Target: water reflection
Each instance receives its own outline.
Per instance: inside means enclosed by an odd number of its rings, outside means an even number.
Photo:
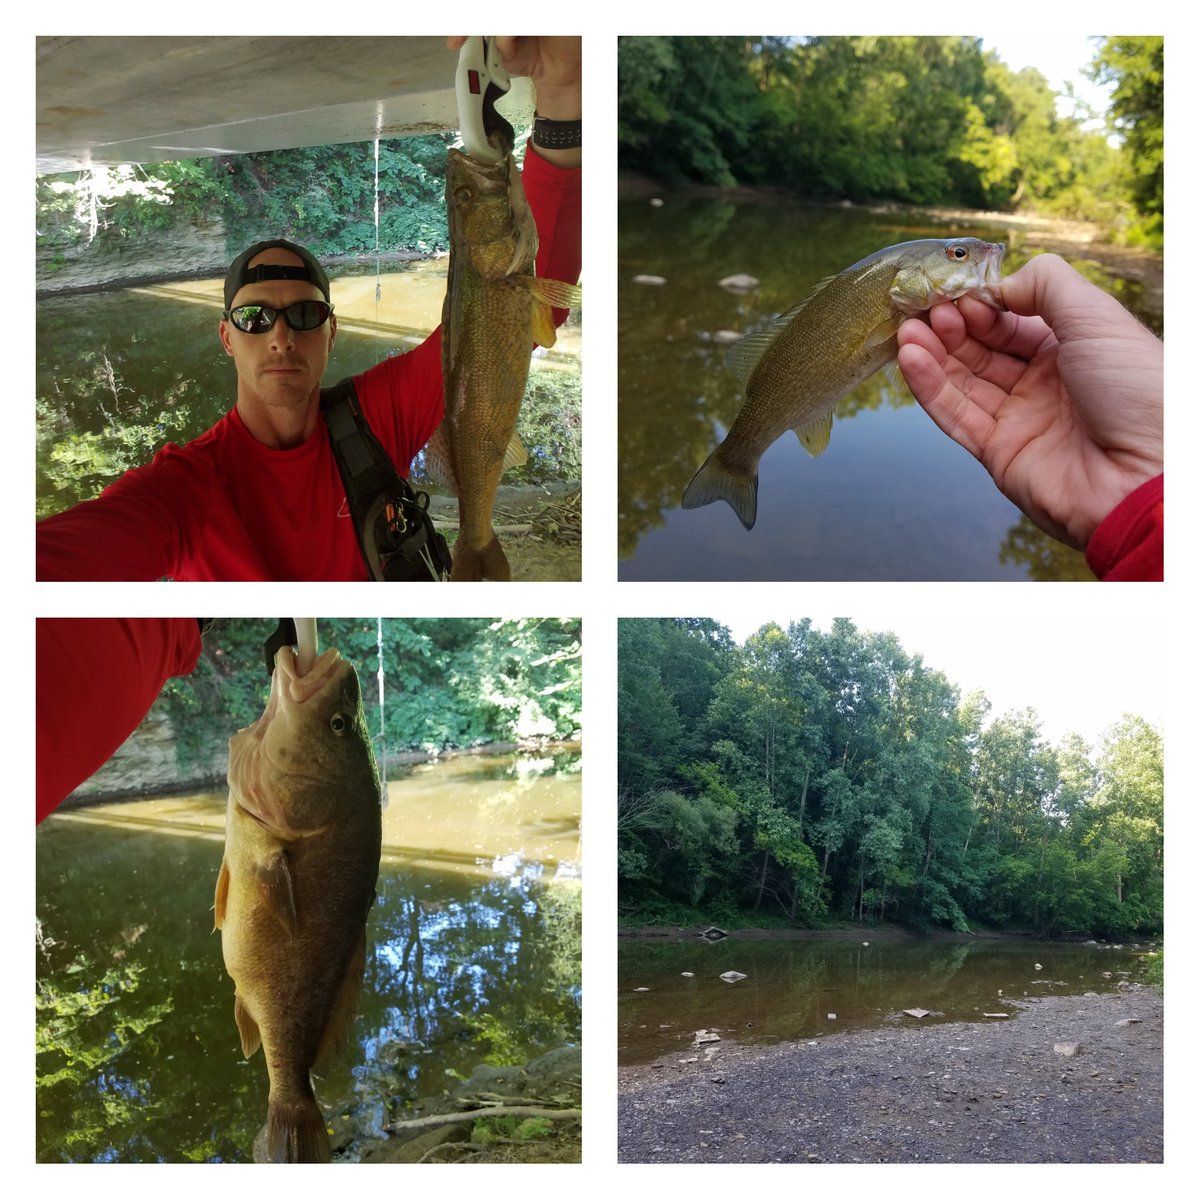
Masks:
[[[722,1038],[757,1043],[799,1040],[838,1030],[879,1027],[913,1006],[931,1011],[925,1022],[986,1020],[985,1013],[1008,1012],[1008,1019],[1018,1019],[1022,999],[1045,995],[1109,991],[1140,973],[1139,951],[1129,946],[1118,948],[1027,941],[914,939],[873,942],[867,931],[861,939],[726,940],[710,944],[700,939],[637,939],[621,943],[619,950],[619,1062],[636,1064],[691,1046],[697,1029],[716,1029]],[[747,977],[731,985],[719,975],[734,969]]]
[[[798,206],[786,201],[713,199],[667,194],[662,208],[640,199],[619,205],[618,323],[619,459],[619,572],[621,579],[1092,579],[1082,555],[1060,546],[1027,522],[967,453],[940,433],[910,397],[897,395],[880,375],[848,395],[837,409],[829,449],[815,461],[787,434],[765,454],[760,469],[758,522],[748,533],[724,502],[685,512],[679,506],[684,487],[730,426],[743,399],[739,384],[724,362],[729,338],[758,329],[802,299],[817,282],[885,245],[920,237],[969,234],[1009,244],[1004,273],[1018,269],[1034,251],[1019,231],[983,225],[941,226],[899,214]],[[1138,284],[1115,277],[1097,264],[1073,259],[1078,267],[1154,325],[1153,299]],[[744,295],[723,290],[716,281],[745,271],[761,279],[760,287]],[[638,275],[666,279],[662,285],[633,282]]]
[[[213,887],[222,851],[224,797],[208,796],[107,805],[51,816],[37,832],[38,1000],[38,1160],[43,1161],[244,1161],[266,1112],[267,1078],[261,1057],[242,1059],[232,1016],[233,985],[225,975],[212,920]],[[318,1098],[338,1129],[366,1133],[485,1061],[520,1062],[579,1039],[581,993],[579,853],[580,777],[576,755],[531,766],[522,758],[454,759],[400,776],[393,769],[376,908],[370,916],[364,993],[347,1055],[318,1085]]]

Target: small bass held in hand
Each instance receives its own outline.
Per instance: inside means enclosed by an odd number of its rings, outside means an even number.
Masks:
[[[897,332],[903,318],[968,295],[1000,309],[1000,269],[1005,246],[967,237],[947,240],[921,239],[884,248],[820,283],[809,297],[774,320],[765,330],[747,336],[730,349],[726,362],[745,385],[745,400],[727,435],[690,482],[682,497],[683,508],[696,508],[718,500],[726,500],[748,530],[756,519],[759,462],[764,452],[790,428],[812,456],[819,455],[828,446],[834,410],[839,400],[880,369],[896,364]]]

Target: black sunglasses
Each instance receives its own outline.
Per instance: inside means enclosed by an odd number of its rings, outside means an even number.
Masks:
[[[282,309],[258,304],[243,305],[227,311],[227,316],[240,331],[250,334],[260,334],[270,331],[279,315],[283,315],[289,328],[298,331],[310,331],[322,325],[333,312],[333,307],[323,301],[307,300],[292,304]]]

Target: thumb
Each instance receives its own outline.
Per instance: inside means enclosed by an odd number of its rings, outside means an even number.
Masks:
[[[1002,297],[1010,310],[1017,314],[1041,316],[1060,342],[1081,338],[1105,337],[1120,332],[1128,332],[1129,322],[1137,323],[1118,301],[1090,282],[1058,255],[1046,253],[1035,257],[1017,272],[1002,281]]]

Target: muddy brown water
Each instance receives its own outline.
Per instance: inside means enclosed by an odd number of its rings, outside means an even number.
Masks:
[[[903,1009],[923,1009],[931,1013],[920,1022],[1010,1020],[1018,1016],[1024,998],[1115,991],[1123,981],[1141,978],[1142,955],[1152,948],[1147,945],[1087,945],[999,939],[874,938],[868,929],[860,937],[764,939],[729,938],[708,944],[701,937],[621,940],[618,952],[618,1054],[621,1065],[644,1063],[695,1044],[698,1030],[714,1030],[722,1040],[761,1045],[788,1043],[825,1034],[913,1021]],[[720,977],[734,971],[746,977],[729,984]],[[1008,1013],[1007,1017],[986,1017],[984,1013]]]
[[[37,833],[37,1157],[39,1161],[245,1161],[266,1111],[267,1081],[262,1055],[243,1059],[233,1019],[233,986],[223,969],[219,936],[212,932],[213,889],[222,854],[225,796],[205,795],[102,805],[49,817]],[[483,1063],[521,1063],[580,1039],[580,779],[578,754],[462,758],[391,771],[377,902],[369,918],[366,978],[348,1052],[317,1085],[318,1098],[341,1140],[369,1134]]]

